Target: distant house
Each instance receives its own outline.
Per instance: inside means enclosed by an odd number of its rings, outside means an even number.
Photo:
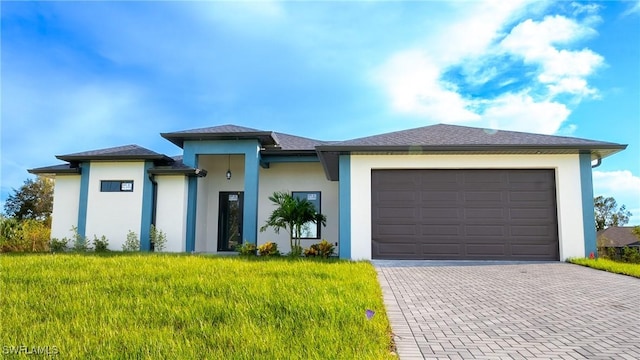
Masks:
[[[614,226],[597,232],[597,242],[599,247],[611,247],[615,248],[632,247],[636,247],[640,248],[640,240],[633,232],[634,227],[630,226],[626,227],[620,227]]]
[[[327,227],[308,228],[301,245],[305,248],[322,239],[337,243],[339,257],[347,259],[422,259],[559,260],[586,255],[596,250],[593,205],[592,164],[624,149],[627,145],[576,138],[484,129],[441,124],[338,142],[317,140],[282,133],[228,125],[166,133],[160,135],[182,149],[182,155],[171,157],[134,145],[57,156],[64,164],[32,169],[31,173],[55,178],[52,237],[70,237],[69,229],[74,225],[80,234],[89,237],[106,235],[113,249],[120,249],[129,229],[140,235],[142,250],[150,250],[149,228],[152,223],[167,234],[169,251],[220,253],[233,251],[235,245],[244,242],[260,244],[274,240],[285,253],[289,250],[288,234],[258,231],[274,208],[267,198],[275,191],[289,191],[312,202],[327,218]]]

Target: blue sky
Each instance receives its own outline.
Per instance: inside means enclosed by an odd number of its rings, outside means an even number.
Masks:
[[[53,155],[57,155],[134,143],[172,156],[181,151],[158,133],[230,123],[326,140],[339,140],[440,123],[572,136],[628,144],[628,149],[605,160],[594,172],[595,195],[613,196],[635,214],[630,223],[640,225],[640,2],[547,2],[543,1],[389,2],[50,2],[1,2],[1,187],[2,201],[29,176],[25,169],[59,163]]]

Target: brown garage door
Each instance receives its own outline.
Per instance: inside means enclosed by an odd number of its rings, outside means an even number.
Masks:
[[[555,260],[559,259],[554,170],[372,170],[372,259],[432,259],[503,260]]]

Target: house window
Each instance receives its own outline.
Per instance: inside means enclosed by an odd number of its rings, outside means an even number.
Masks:
[[[292,192],[292,197],[300,199],[305,199],[313,204],[317,213],[321,213],[321,192],[315,191],[317,192]],[[302,226],[301,233],[301,239],[319,239],[321,236],[320,229],[322,224],[311,222],[309,222]]]
[[[133,192],[133,180],[102,180],[101,182],[100,191],[103,192]]]

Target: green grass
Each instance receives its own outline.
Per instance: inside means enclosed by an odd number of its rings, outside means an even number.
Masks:
[[[601,258],[596,259],[578,258],[573,258],[568,260],[571,263],[589,267],[614,273],[627,275],[635,277],[640,278],[640,264],[617,262],[612,260]]]
[[[373,266],[367,262],[325,261],[275,259],[269,260],[189,255],[122,254],[104,255],[44,254],[40,255],[1,255],[0,260],[0,317],[1,321],[0,344],[6,358],[7,346],[48,347],[62,358],[101,359],[298,359],[379,359],[392,358],[390,328]],[[364,314],[370,308],[377,313],[369,321]]]

